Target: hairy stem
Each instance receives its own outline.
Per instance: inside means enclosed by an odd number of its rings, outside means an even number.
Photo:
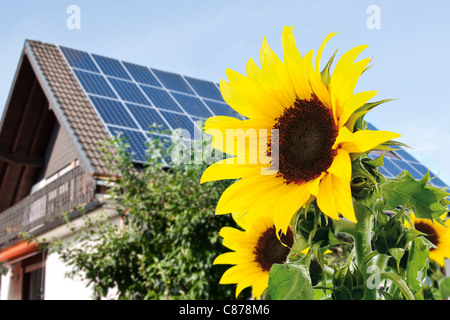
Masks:
[[[337,233],[345,233],[350,235],[354,240],[355,246],[354,246],[356,257],[356,263],[366,281],[371,274],[367,271],[368,266],[364,264],[366,256],[372,252],[372,244],[371,246],[373,216],[370,211],[369,211],[362,206],[355,206],[355,214],[358,222],[355,224],[350,221],[342,219],[335,222],[334,226]],[[366,287],[364,299],[367,300],[376,300],[376,288],[371,289]]]

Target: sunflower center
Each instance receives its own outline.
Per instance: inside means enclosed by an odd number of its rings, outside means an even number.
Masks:
[[[283,245],[277,237],[275,227],[271,227],[261,234],[259,238],[256,246],[253,252],[255,256],[255,262],[257,262],[264,271],[268,272],[274,263],[284,263],[294,242],[293,233],[289,227],[286,235],[282,234],[280,238],[285,245]]]
[[[414,225],[417,230],[428,235],[424,237],[436,246],[438,246],[439,240],[439,238],[434,228],[428,224],[423,222],[415,222]],[[431,248],[430,251],[434,250],[436,248]]]
[[[275,139],[278,139],[278,143],[272,148],[277,148],[276,153],[271,150],[270,154],[278,164],[278,171],[277,175],[284,178],[286,184],[294,183],[300,184],[317,178],[330,167],[337,152],[332,147],[338,135],[338,130],[335,124],[332,110],[323,105],[319,99],[315,96],[310,100],[297,99],[292,107],[287,108],[281,116],[275,119],[276,123],[272,129],[277,129],[274,133]]]

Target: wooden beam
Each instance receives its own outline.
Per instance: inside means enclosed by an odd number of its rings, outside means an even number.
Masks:
[[[44,160],[41,158],[28,156],[16,155],[11,154],[3,152],[0,152],[0,161],[4,161],[4,162],[16,164],[33,167],[43,167],[44,165]]]

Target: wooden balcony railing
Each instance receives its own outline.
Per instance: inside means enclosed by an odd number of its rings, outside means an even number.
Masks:
[[[95,197],[95,180],[80,167],[78,166],[47,185],[6,210],[0,213],[0,245],[4,244],[14,239],[24,232],[29,232],[40,228],[51,222],[61,218],[64,213],[68,213],[76,209],[82,205],[92,202]]]

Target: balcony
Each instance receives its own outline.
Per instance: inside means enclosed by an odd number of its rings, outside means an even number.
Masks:
[[[38,233],[46,231],[63,223],[63,214],[73,212],[81,206],[91,203],[95,200],[95,192],[96,184],[94,179],[84,171],[81,167],[78,166],[73,169],[11,207],[0,213],[0,247],[20,237],[21,233],[28,232]]]

